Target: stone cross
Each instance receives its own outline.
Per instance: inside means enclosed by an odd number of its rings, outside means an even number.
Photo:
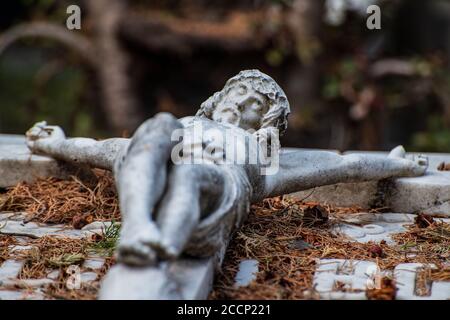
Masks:
[[[279,148],[279,137],[287,128],[287,118],[290,111],[286,95],[272,78],[257,70],[245,70],[228,80],[223,89],[204,102],[195,116],[178,119],[167,113],[161,113],[143,123],[130,139],[117,138],[100,141],[84,138],[66,138],[62,128],[39,122],[27,132],[27,143],[33,153],[46,155],[73,163],[113,170],[118,191],[122,218],[122,228],[117,254],[118,263],[106,277],[99,298],[112,299],[205,298],[205,283],[211,282],[213,271],[220,266],[230,237],[244,222],[251,204],[266,198],[343,182],[356,182],[398,177],[421,176],[427,169],[427,159],[420,157],[412,161],[405,158],[405,150],[399,146],[386,157],[357,154],[342,155],[324,151],[284,151]]]

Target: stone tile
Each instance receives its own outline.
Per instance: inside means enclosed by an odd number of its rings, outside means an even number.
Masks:
[[[414,223],[414,218],[417,216],[413,214],[387,213],[380,214],[369,214],[349,215],[350,219],[347,221],[355,224],[344,223],[340,223],[335,226],[334,232],[345,235],[357,242],[366,243],[370,241],[375,242],[379,242],[383,240],[388,244],[394,244],[395,242],[391,237],[391,235],[407,231],[407,229],[403,226]],[[450,219],[435,219],[439,221],[450,222]]]
[[[10,260],[5,260],[0,266],[0,283],[3,283],[8,280],[17,278],[18,275],[21,270],[24,263],[24,261]]]
[[[10,253],[12,253],[16,251],[26,251],[30,250],[34,248],[34,246],[28,245],[17,245],[13,246],[10,246]]]
[[[244,260],[239,263],[238,272],[236,275],[235,280],[235,285],[239,287],[240,286],[248,286],[254,279],[255,281],[258,271],[258,267],[259,263],[257,260],[251,259],[249,260]]]
[[[98,278],[98,274],[94,272],[85,272],[81,273],[81,282],[90,282],[94,281]]]
[[[105,258],[99,257],[90,257],[86,259],[83,264],[83,268],[88,269],[94,270],[98,270],[102,268],[106,260]]]
[[[37,291],[33,292],[24,291],[22,290],[18,291],[12,290],[0,290],[0,300],[42,300],[45,298],[43,294],[42,293]]]
[[[63,225],[43,225],[33,222],[24,223],[19,221],[9,220],[1,222],[3,227],[0,230],[0,234],[10,235],[23,236],[34,238],[39,238],[46,235],[76,238],[81,238],[85,236],[80,230],[72,229],[67,229],[67,227]]]
[[[53,270],[47,274],[47,278],[53,280],[57,280],[60,274],[60,270]]]
[[[103,230],[111,226],[113,222],[109,221],[95,221],[83,227],[81,230],[86,231]]]
[[[377,267],[375,263],[367,261],[354,261],[342,259],[323,259],[318,262],[313,280],[313,285],[320,296],[321,299],[354,300],[362,300],[366,299],[365,291],[370,280],[369,274],[371,270],[376,270]],[[345,289],[351,289],[353,292],[345,292],[336,290],[337,283],[345,284]]]
[[[20,236],[16,236],[14,237],[16,241],[16,242],[18,245],[22,245],[25,246],[29,244],[30,238],[28,237]]]
[[[54,280],[46,278],[41,278],[43,279],[20,279],[10,280],[8,284],[12,284],[16,287],[21,288],[37,288],[44,287],[50,284],[54,283]]]
[[[354,261],[342,259],[322,259],[318,261],[313,280],[313,284],[321,299],[342,299],[346,300],[359,299],[366,299],[365,291],[368,287],[373,286],[375,282],[371,276],[377,272],[377,267],[374,262],[366,261]],[[425,265],[418,263],[407,263],[397,265],[393,271],[380,272],[379,275],[393,275],[397,289],[396,300],[445,300],[450,299],[450,282],[434,282],[431,286],[431,294],[428,296],[419,296],[415,294],[417,272]],[[336,290],[336,282],[346,284],[345,288],[360,291],[358,292],[343,292]],[[427,267],[435,267],[431,265]]]
[[[104,234],[106,229],[110,227],[113,223],[110,221],[96,221],[84,226],[81,230],[82,234],[86,237],[90,237],[95,234],[102,235]],[[116,224],[120,225],[121,224],[116,222],[115,224]]]
[[[419,263],[407,263],[398,265],[395,269],[394,272],[398,290],[397,293],[397,300],[450,300],[450,282],[433,282],[431,286],[431,292],[429,296],[419,296],[415,294],[417,272],[422,268],[426,266]],[[436,268],[435,266],[431,265],[426,267],[432,268]]]
[[[20,291],[6,290],[0,290],[0,300],[20,300],[24,299],[25,294],[24,293]]]
[[[86,226],[80,230],[66,227],[68,225],[49,225],[40,223],[30,222],[25,223],[23,220],[26,215],[22,213],[0,213],[0,234],[20,236],[23,237],[39,238],[45,236],[57,236],[75,238],[79,238],[90,237],[94,234],[103,234],[105,229],[113,223],[109,221],[101,222],[94,222]]]
[[[27,216],[27,214],[23,212],[0,212],[0,221],[12,220],[15,221],[23,221]],[[0,224],[3,225],[3,223]]]

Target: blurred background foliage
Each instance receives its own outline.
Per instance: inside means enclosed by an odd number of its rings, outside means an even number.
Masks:
[[[179,117],[193,114],[202,101],[221,88],[227,79],[243,69],[256,68],[271,75],[285,89],[291,104],[290,127],[282,142],[287,146],[340,149],[386,150],[401,143],[412,151],[450,152],[450,0],[199,0],[90,0],[85,1],[53,0],[2,0],[0,14],[0,132],[23,134],[34,122],[44,119],[50,123],[62,126],[69,135],[102,138],[113,136],[129,136],[140,122],[160,111],[169,111]],[[82,12],[82,30],[69,31],[65,27],[67,16],[66,9],[70,4],[80,5]],[[379,4],[382,14],[382,30],[370,30],[366,28],[367,5]]]

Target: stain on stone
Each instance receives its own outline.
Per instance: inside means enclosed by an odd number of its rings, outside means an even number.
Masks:
[[[388,204],[388,200],[394,192],[395,188],[395,182],[393,178],[386,178],[388,179],[378,180],[377,185],[376,192],[374,198],[370,201],[369,205],[370,209],[381,209],[380,212],[389,212],[391,211]]]

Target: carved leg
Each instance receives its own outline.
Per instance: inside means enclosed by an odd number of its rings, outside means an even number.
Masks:
[[[122,222],[121,236],[118,251],[118,260],[130,264],[141,265],[155,263],[156,255],[150,246],[157,244],[160,240],[160,233],[152,218],[155,207],[162,195],[166,186],[166,180],[167,168],[170,162],[170,156],[172,149],[177,142],[171,141],[171,136],[174,130],[183,128],[176,118],[169,114],[161,113],[143,123],[138,129],[134,135],[126,153],[115,163],[115,175],[118,191],[123,223]]]
[[[157,222],[161,232],[161,241],[158,249],[161,256],[170,259],[176,258],[180,255],[201,218],[212,212],[221,201],[224,189],[224,178],[220,168],[214,165],[188,165],[174,165],[170,175],[167,192],[162,200],[160,207],[158,211]]]

